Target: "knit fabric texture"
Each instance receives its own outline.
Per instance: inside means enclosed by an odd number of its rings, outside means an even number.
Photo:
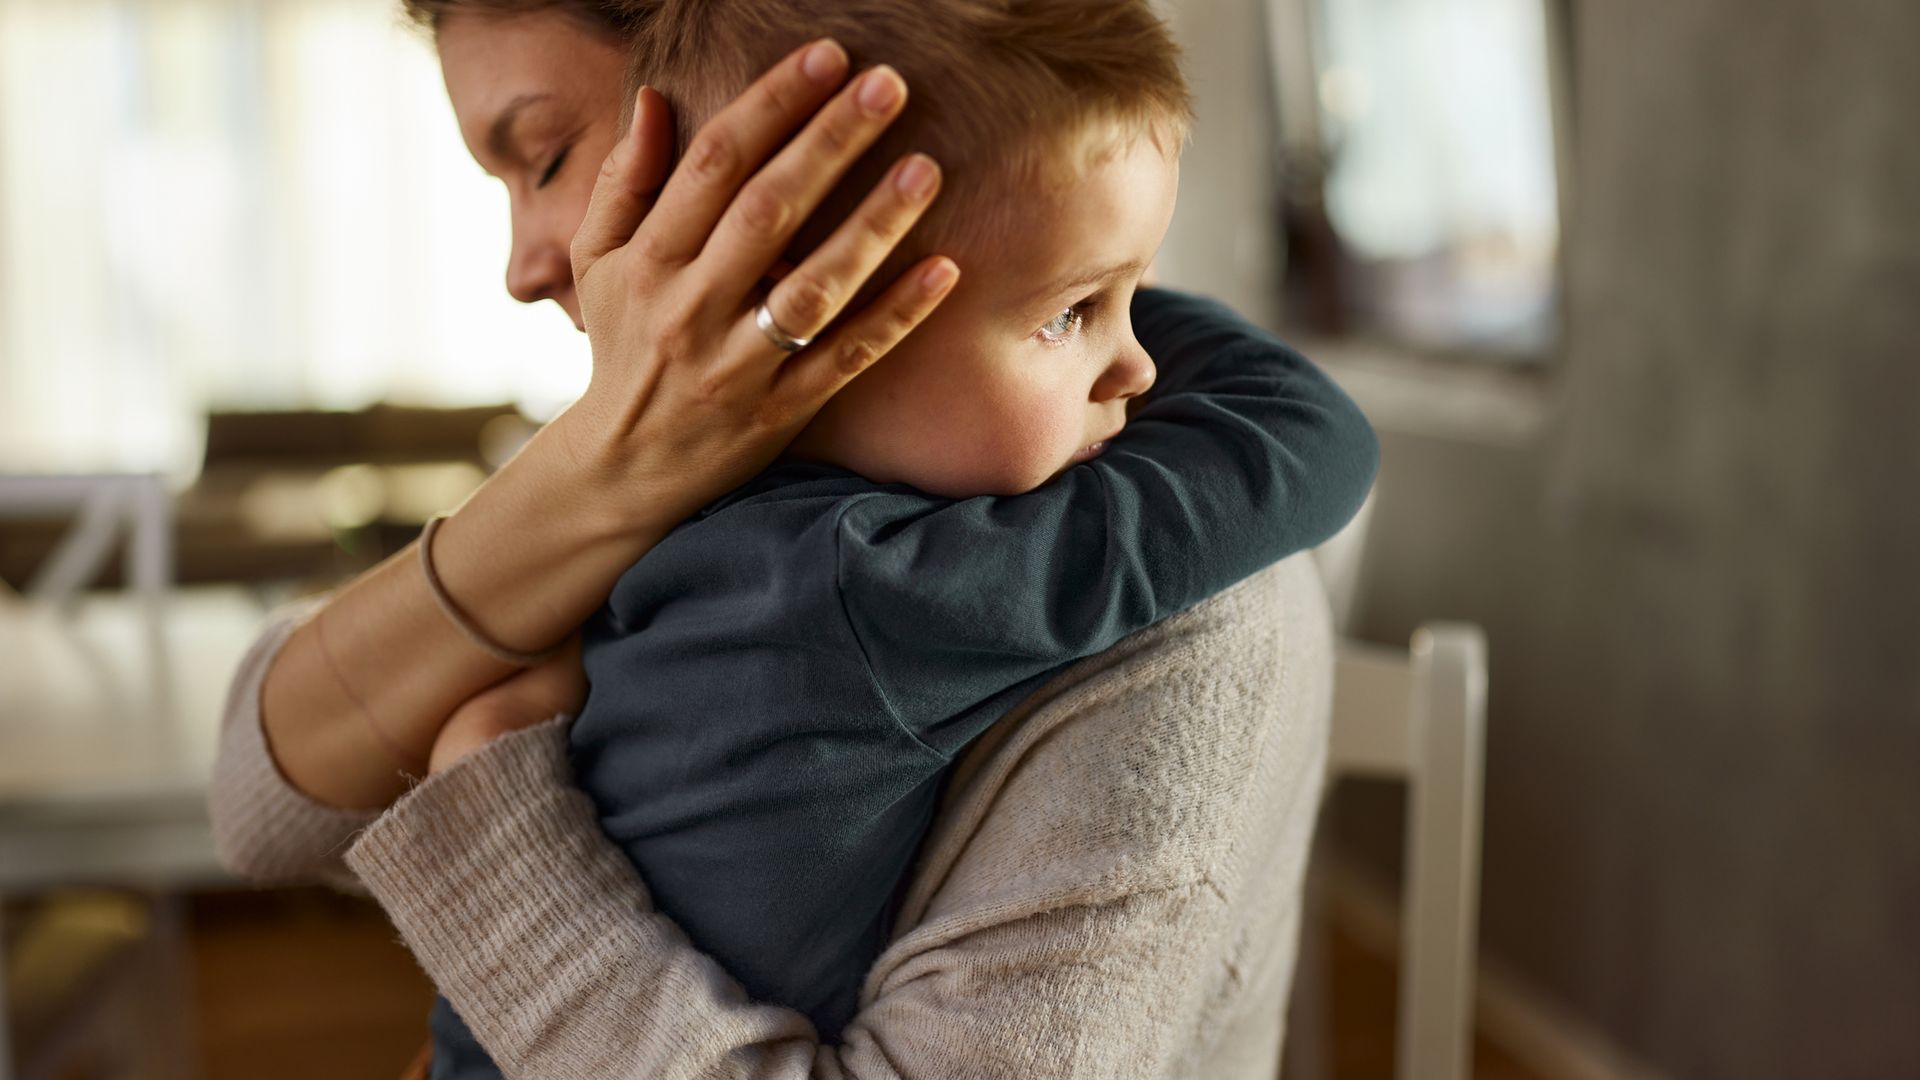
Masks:
[[[653,908],[644,882],[597,826],[591,802],[571,783],[564,717],[506,737],[414,790],[357,834],[345,863],[384,906],[418,958],[508,1077],[1273,1077],[1298,928],[1301,880],[1321,790],[1331,676],[1331,640],[1323,597],[1307,557],[1291,559],[1052,677],[962,756],[902,903],[894,939],[867,976],[858,1013],[835,1045],[822,1044],[799,1012],[750,1000],[733,979]],[[286,786],[259,734],[258,681],[293,621],[271,625],[235,683],[212,801],[223,852],[239,873],[276,879],[338,876],[340,843],[362,819],[323,807]]]

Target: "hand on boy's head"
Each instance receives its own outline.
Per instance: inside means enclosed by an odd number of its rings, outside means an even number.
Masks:
[[[826,35],[844,46],[855,68],[889,66],[917,88],[898,120],[840,183],[824,214],[797,233],[788,251],[814,253],[822,230],[869,191],[878,174],[910,151],[930,154],[948,172],[944,192],[895,256],[895,263],[935,253],[954,257],[964,274],[960,286],[908,339],[829,402],[789,452],[832,462],[880,482],[904,482],[941,495],[1011,494],[1030,490],[1093,454],[1126,423],[1126,403],[1152,385],[1153,365],[1131,336],[1130,295],[1170,218],[1178,153],[1189,128],[1192,103],[1169,29],[1150,0],[1033,0],[991,4],[959,0],[673,0],[655,5],[634,39],[631,72],[672,99],[684,132],[721,107],[775,53],[810,36]]]

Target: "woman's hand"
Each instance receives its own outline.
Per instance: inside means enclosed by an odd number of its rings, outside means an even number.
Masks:
[[[585,701],[587,686],[581,662],[580,639],[576,634],[549,660],[495,685],[466,702],[449,717],[433,743],[429,760],[428,775],[440,773],[503,735],[553,719],[558,714],[576,714]]]
[[[930,204],[940,185],[940,168],[923,154],[904,157],[829,239],[764,294],[763,285],[802,224],[905,106],[906,84],[888,67],[868,70],[834,96],[846,77],[849,60],[839,45],[822,40],[789,56],[702,128],[656,202],[652,196],[667,162],[672,129],[666,101],[650,89],[639,92],[632,129],[606,161],[572,252],[577,288],[594,355],[592,386],[568,417],[571,439],[588,439],[581,460],[615,471],[638,487],[648,515],[680,520],[752,476],[775,458],[830,397],[918,326],[953,288],[959,271],[951,260],[934,256],[913,267],[871,304],[805,350],[788,354],[755,325],[753,314],[764,297],[778,327],[802,340],[824,332]]]

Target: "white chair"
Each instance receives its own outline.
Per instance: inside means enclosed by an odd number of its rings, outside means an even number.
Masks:
[[[127,586],[140,599],[153,630],[152,643],[160,647],[159,625],[173,574],[172,502],[162,477],[155,475],[0,475],[0,520],[72,516],[74,523],[26,587],[23,595],[28,602],[60,608],[70,607],[84,587],[98,577],[114,544],[124,534],[127,538],[124,568]]]
[[[1471,1073],[1488,657],[1484,632],[1473,624],[1436,622],[1419,627],[1406,651],[1343,639],[1337,648],[1328,768],[1329,787],[1341,777],[1397,779],[1407,783],[1396,1044],[1397,1080],[1465,1080]],[[1286,1070],[1289,1080],[1321,1080],[1332,1075],[1326,1047],[1330,1028],[1321,898],[1310,888],[1305,911]],[[1370,498],[1350,526],[1316,552],[1338,630],[1348,631],[1358,604],[1364,548],[1375,500]]]

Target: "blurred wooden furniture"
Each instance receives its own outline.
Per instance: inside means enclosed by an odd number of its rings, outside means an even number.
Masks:
[[[206,446],[198,479],[171,501],[171,524],[159,534],[173,539],[169,563],[175,581],[188,584],[335,581],[352,576],[412,539],[424,519],[457,503],[494,468],[505,461],[537,427],[510,405],[447,409],[378,405],[356,411],[220,412],[208,416]],[[26,590],[28,580],[45,568],[70,531],[70,500],[43,504],[43,512],[7,514],[0,490],[0,580]],[[131,587],[134,575],[104,563],[89,579],[104,587]],[[60,478],[65,484],[97,478]]]
[[[173,574],[172,503],[162,477],[155,475],[34,475],[0,474],[0,521],[55,519],[64,525],[61,535],[22,592],[29,601],[58,608],[70,604],[84,587],[99,578],[115,543],[125,536],[126,559],[123,579],[146,607],[150,619],[156,619]]]
[[[159,628],[169,647],[158,655],[145,646],[151,630],[141,604],[125,596],[90,597],[64,613],[11,601],[0,611],[0,809],[0,895],[39,896],[78,886],[106,886],[141,899],[147,931],[123,961],[102,965],[137,983],[132,992],[144,1005],[162,1010],[178,1008],[181,949],[177,894],[187,889],[231,882],[215,856],[204,800],[227,682],[261,621],[259,605],[242,589],[192,590],[168,601]],[[122,992],[95,982],[54,1028],[58,1037],[40,1047],[42,1057],[63,1058],[125,1037],[125,1013],[100,1004]],[[145,1024],[148,1035],[161,1038],[191,1030],[178,1014]],[[191,1043],[173,1043],[162,1053],[190,1076]],[[53,1060],[23,1065],[22,1079],[49,1074]]]
[[[88,980],[24,979],[17,964],[5,965],[13,979],[78,995],[73,1000],[16,1002],[16,1010],[43,1019],[33,1059],[18,1064],[22,1080],[58,1074],[70,1062],[119,1065],[137,1061],[143,1075],[193,1076],[190,1028],[175,1011],[183,1001],[178,891],[228,879],[215,857],[204,800],[227,682],[261,622],[261,606],[240,588],[82,595],[77,585],[0,598],[0,897],[40,897],[59,907],[11,936],[17,949],[50,950]],[[6,1030],[7,1003],[0,999],[0,1080],[13,1076],[15,1052]],[[70,893],[73,886],[100,886],[109,892]]]

